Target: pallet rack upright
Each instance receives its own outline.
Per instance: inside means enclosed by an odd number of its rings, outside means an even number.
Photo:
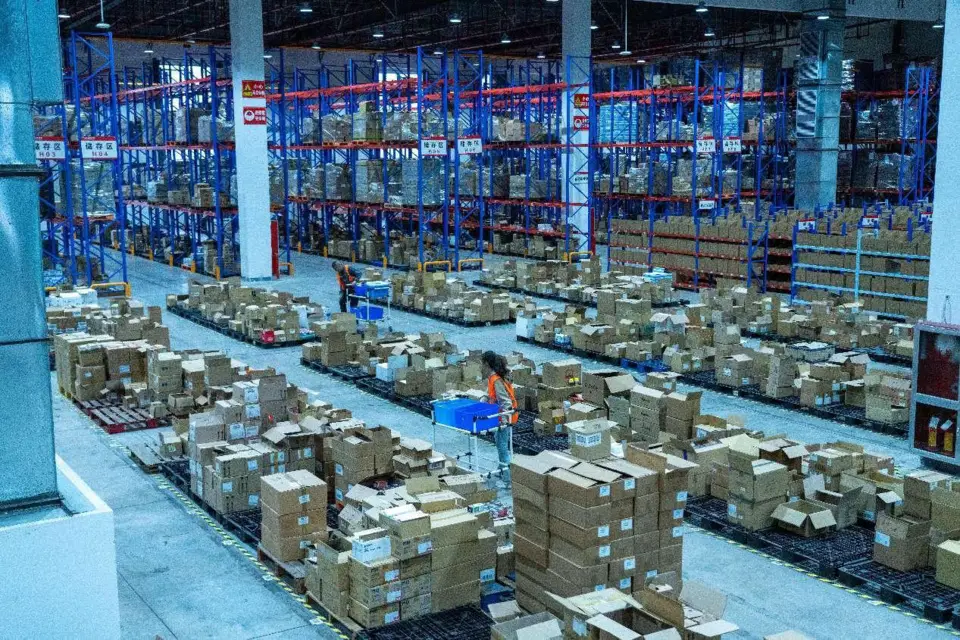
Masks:
[[[72,32],[65,46],[65,103],[61,112],[64,160],[50,167],[51,175],[44,181],[52,187],[41,208],[46,210],[46,218],[43,222],[47,255],[64,265],[63,280],[72,284],[127,283],[127,274],[125,229],[126,225],[120,169],[117,157],[118,122],[117,91],[112,33],[94,34]]]
[[[218,278],[239,273],[238,221],[233,184],[236,174],[232,124],[233,114],[229,51],[210,45],[200,53],[185,46],[182,60],[166,59],[158,64],[159,74],[148,68],[126,74],[124,89],[117,94],[124,107],[120,157],[131,198],[128,203],[135,233],[140,233],[141,256],[195,271],[201,270]]]

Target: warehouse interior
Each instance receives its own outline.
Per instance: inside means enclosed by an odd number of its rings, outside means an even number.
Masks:
[[[951,314],[960,268],[952,259],[951,204],[960,155],[949,141],[958,126],[960,2],[884,0],[458,0],[151,2],[115,0],[7,0],[8,37],[0,41],[5,143],[0,152],[0,239],[10,265],[0,312],[0,365],[11,374],[0,400],[11,427],[0,431],[0,542],[2,637],[484,639],[935,638],[960,635],[960,487],[955,442],[960,404],[960,319]]]

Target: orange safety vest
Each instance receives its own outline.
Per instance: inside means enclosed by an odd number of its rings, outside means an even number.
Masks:
[[[340,272],[337,273],[337,280],[341,291],[346,290],[348,284],[352,284],[356,279],[356,277],[351,270],[349,266],[345,266],[344,271],[346,275],[346,283],[344,280]]]
[[[519,418],[518,405],[515,394],[513,385],[507,380],[496,374],[492,374],[488,380],[488,396],[492,402],[497,402],[497,395],[495,387],[496,380],[502,380],[508,392],[511,401],[513,412],[509,418],[509,424],[516,424]]]

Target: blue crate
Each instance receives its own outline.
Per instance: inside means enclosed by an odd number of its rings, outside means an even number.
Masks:
[[[367,283],[358,283],[355,287],[354,293],[358,296],[363,297],[368,297],[373,300],[386,299],[389,295],[390,290],[389,285],[372,286]]]
[[[494,404],[478,402],[470,399],[461,398],[452,400],[434,403],[434,420],[439,424],[452,427],[473,433],[478,433],[499,427],[499,417],[485,417],[494,415],[499,412],[499,407]]]
[[[383,319],[384,315],[384,311],[383,307],[368,305],[364,305],[356,307],[352,307],[351,312],[360,320],[374,321]]]

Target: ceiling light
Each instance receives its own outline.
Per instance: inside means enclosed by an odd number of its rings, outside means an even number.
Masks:
[[[443,51],[443,50],[438,49],[433,51],[433,55],[438,56],[442,56],[444,52]]]
[[[456,12],[454,12],[449,15],[449,22],[453,24],[459,24],[462,22],[462,18],[460,14]]]
[[[321,48],[319,44],[320,43],[314,43],[310,46],[314,50],[320,50]]]
[[[620,53],[621,56],[625,56],[632,55],[632,51],[631,51],[628,49],[623,49],[625,50],[621,50]]]
[[[70,14],[64,12],[60,12],[59,14],[58,12],[58,18],[62,20],[65,20],[71,18]]]
[[[559,0],[545,0],[549,3],[554,3],[559,2]]]
[[[272,54],[269,54],[267,53],[263,55],[264,60],[268,60],[272,58]]]
[[[639,64],[646,64],[647,61],[646,60],[641,58],[642,59],[638,59],[637,62]]]
[[[501,38],[501,44],[508,44],[512,42],[510,38],[507,33],[503,33],[502,37]]]
[[[382,29],[380,28],[374,28],[373,32],[372,33],[372,37],[376,39],[380,39],[384,38],[384,33]]]
[[[153,48],[152,43],[148,43],[144,51],[145,54],[153,54],[154,52]]]
[[[104,4],[103,0],[100,0],[100,21],[95,25],[97,29],[105,30],[109,29],[110,25],[105,19],[105,13]]]
[[[596,30],[599,28],[597,24],[594,22],[592,22],[590,28],[592,30]]]
[[[541,52],[540,51],[537,55],[537,59],[545,59],[546,57],[545,53]]]
[[[711,27],[707,27],[706,31],[704,32],[704,36],[710,38],[715,37],[715,34],[716,35],[714,31]]]
[[[616,50],[617,50],[621,49],[621,45],[619,41],[620,40],[616,40],[612,43],[611,47]]]
[[[830,15],[828,13],[824,12],[817,15],[817,20],[821,20],[821,21],[830,19]]]
[[[944,22],[943,20],[938,18],[933,24],[932,27],[934,29],[944,29]]]
[[[196,44],[196,40],[194,39],[187,39],[186,42],[188,44]]]
[[[699,4],[698,5],[695,10],[698,13],[707,13],[709,10],[704,1],[705,0],[700,0]]]
[[[311,4],[307,3],[302,3],[298,9],[300,13],[307,14],[313,13],[313,9]]]

